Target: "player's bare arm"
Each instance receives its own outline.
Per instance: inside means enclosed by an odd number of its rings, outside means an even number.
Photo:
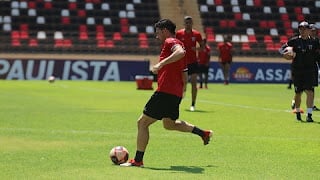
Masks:
[[[157,73],[164,65],[172,63],[177,61],[181,59],[185,56],[185,51],[183,47],[179,45],[175,45],[177,46],[174,46],[172,54],[165,59],[158,63],[153,66],[151,70],[154,74],[158,74]]]

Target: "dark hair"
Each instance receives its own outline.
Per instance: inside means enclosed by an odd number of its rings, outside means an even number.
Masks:
[[[156,23],[155,23],[154,27],[156,28],[163,29],[167,29],[170,33],[175,34],[176,26],[171,20],[167,19],[162,19],[160,20]]]

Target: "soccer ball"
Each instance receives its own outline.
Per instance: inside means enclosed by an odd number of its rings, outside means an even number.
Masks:
[[[284,50],[283,56],[285,59],[290,60],[294,59],[294,58],[296,54],[293,50],[293,48],[291,47],[286,47]]]
[[[110,158],[113,163],[117,165],[127,162],[127,161],[129,157],[129,153],[127,149],[125,147],[121,146],[115,146],[117,147],[113,147],[110,152]]]
[[[53,76],[52,76],[48,77],[48,79],[49,83],[53,83],[55,81],[55,77]]]

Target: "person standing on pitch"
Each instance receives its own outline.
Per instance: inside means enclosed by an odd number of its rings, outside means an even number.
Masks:
[[[233,58],[232,52],[233,48],[233,46],[231,42],[230,43],[229,38],[228,36],[224,36],[224,42],[219,44],[217,48],[219,53],[218,57],[218,61],[220,64],[223,72],[224,78],[224,84],[227,85],[229,84],[230,78],[230,69]]]
[[[213,133],[213,130],[203,130],[187,122],[178,119],[179,117],[179,106],[182,99],[185,83],[184,79],[186,75],[185,50],[182,42],[175,38],[175,32],[176,26],[170,19],[162,19],[155,24],[156,37],[161,41],[162,45],[159,62],[152,67],[151,71],[155,74],[157,74],[157,81],[158,85],[157,89],[146,104],[142,114],[139,118],[137,124],[138,128],[137,139],[137,150],[134,159],[129,160],[127,163],[120,164],[120,166],[132,166],[143,167],[143,159],[149,140],[149,126],[162,119],[163,127],[168,130],[173,130],[192,133],[201,137],[204,145],[208,144]]]
[[[205,46],[203,50],[199,50],[198,52],[198,56],[199,72],[199,78],[200,84],[199,88],[203,88],[203,83],[205,89],[208,89],[208,74],[210,62],[210,57],[211,49],[209,45],[207,43],[206,39],[203,39],[203,42]]]
[[[176,38],[183,42],[184,45],[186,50],[186,58],[188,70],[188,75],[189,75],[192,88],[191,91],[192,100],[190,108],[190,111],[195,111],[195,106],[197,94],[197,79],[198,73],[197,52],[197,43],[198,43],[200,47],[199,46],[198,50],[203,50],[204,46],[201,35],[197,30],[193,29],[193,21],[191,16],[187,16],[185,17],[184,18],[184,24],[185,28],[181,29],[176,32]]]
[[[298,29],[300,35],[292,37],[286,44],[287,47],[292,47],[293,53],[288,51],[280,51],[284,58],[288,54],[296,54],[291,57],[293,58],[291,66],[293,82],[295,90],[294,103],[295,101],[296,119],[302,122],[300,109],[302,92],[305,92],[307,96],[306,100],[307,112],[306,122],[315,122],[312,118],[312,114],[314,102],[314,87],[318,86],[318,82],[317,71],[318,71],[317,62],[319,57],[320,45],[319,41],[314,40],[310,36],[310,27],[308,22],[304,21],[299,24]]]
[[[320,41],[318,37],[318,30],[316,26],[314,25],[316,24],[310,24],[310,28],[311,30],[310,35],[313,40],[314,38],[314,40],[319,42]],[[315,104],[313,107],[313,111],[320,111],[320,110]],[[317,59],[318,68],[319,68],[320,58]],[[319,69],[316,73],[317,78],[318,77],[318,73]]]

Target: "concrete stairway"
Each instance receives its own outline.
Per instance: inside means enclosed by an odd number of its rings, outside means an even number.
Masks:
[[[177,26],[177,30],[183,28],[184,28],[183,22],[184,16],[191,16],[193,19],[193,28],[199,31],[202,35],[204,38],[204,32],[201,20],[200,13],[198,7],[197,0],[160,0],[158,1],[160,14],[161,18],[167,18],[173,21]]]

